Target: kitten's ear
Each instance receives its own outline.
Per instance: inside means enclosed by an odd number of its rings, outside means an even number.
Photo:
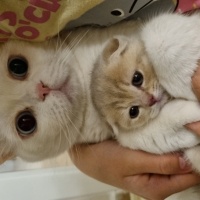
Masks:
[[[103,56],[102,54],[104,62],[108,63],[114,59],[119,58],[119,56],[123,55],[123,54],[126,50],[128,43],[128,42],[127,38],[126,38],[122,36],[117,36],[119,37],[116,37],[109,41],[107,45],[106,46],[103,51]]]

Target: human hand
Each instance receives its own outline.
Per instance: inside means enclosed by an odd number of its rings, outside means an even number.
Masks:
[[[193,173],[180,154],[159,155],[155,155],[140,151],[135,151],[121,147],[116,141],[105,141],[101,143],[88,145],[86,144],[75,145],[70,151],[71,158],[75,165],[84,173],[100,181],[128,191],[150,200],[161,200],[173,194],[188,188],[199,183],[200,183],[200,177]]]
[[[193,77],[192,78],[192,82],[193,90],[195,94],[199,101],[200,101],[200,66],[199,66],[196,71]],[[199,135],[200,135],[200,122],[193,122],[195,123],[188,124],[186,127],[193,131],[195,133]]]

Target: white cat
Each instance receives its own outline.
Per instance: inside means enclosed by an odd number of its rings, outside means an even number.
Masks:
[[[94,68],[92,86],[92,92],[94,103],[102,116],[112,128],[118,141],[124,146],[134,149],[141,149],[148,152],[160,154],[179,150],[183,150],[186,158],[192,165],[195,170],[200,173],[200,145],[199,147],[200,138],[187,130],[184,125],[193,121],[199,121],[200,117],[200,105],[192,91],[191,78],[197,68],[200,55],[200,40],[199,36],[200,26],[200,15],[196,14],[189,16],[174,14],[164,14],[151,20],[142,26],[141,31],[141,37],[136,38],[118,37],[110,41],[104,49],[101,55],[97,60],[96,68]],[[200,198],[200,186],[193,188],[174,196],[168,199],[186,199],[195,200]],[[166,95],[163,91],[162,86],[173,99],[166,100]]]
[[[0,93],[1,97],[0,112],[0,156],[4,156],[13,154],[29,161],[36,161],[55,156],[70,148],[74,144],[80,142],[98,142],[110,137],[112,137],[112,132],[99,116],[92,103],[90,92],[90,80],[93,63],[102,50],[107,40],[117,34],[134,35],[137,30],[138,26],[137,22],[129,22],[106,29],[94,28],[84,28],[70,33],[66,33],[63,38],[58,37],[43,43],[31,43],[20,41],[10,41],[0,46],[0,72],[1,76],[0,83]]]

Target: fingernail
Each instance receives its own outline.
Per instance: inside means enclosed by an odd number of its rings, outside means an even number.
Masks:
[[[179,157],[179,163],[180,169],[185,171],[187,170],[189,170],[187,171],[192,170],[191,166],[183,157]]]

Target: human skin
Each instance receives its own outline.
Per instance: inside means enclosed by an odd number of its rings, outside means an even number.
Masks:
[[[200,67],[198,67],[192,79],[193,90],[195,94],[199,101],[200,101]],[[199,135],[200,135],[200,122],[196,122],[191,124],[190,124],[186,126],[186,127],[190,129],[195,133]]]
[[[197,174],[193,173],[191,169],[183,159],[180,154],[157,155],[151,154],[141,151],[137,151],[124,148],[114,141],[106,141],[96,144],[81,144],[73,147],[70,152],[71,158],[75,165],[84,173],[100,181],[128,191],[150,200],[161,200],[173,194],[200,183],[200,178]]]

